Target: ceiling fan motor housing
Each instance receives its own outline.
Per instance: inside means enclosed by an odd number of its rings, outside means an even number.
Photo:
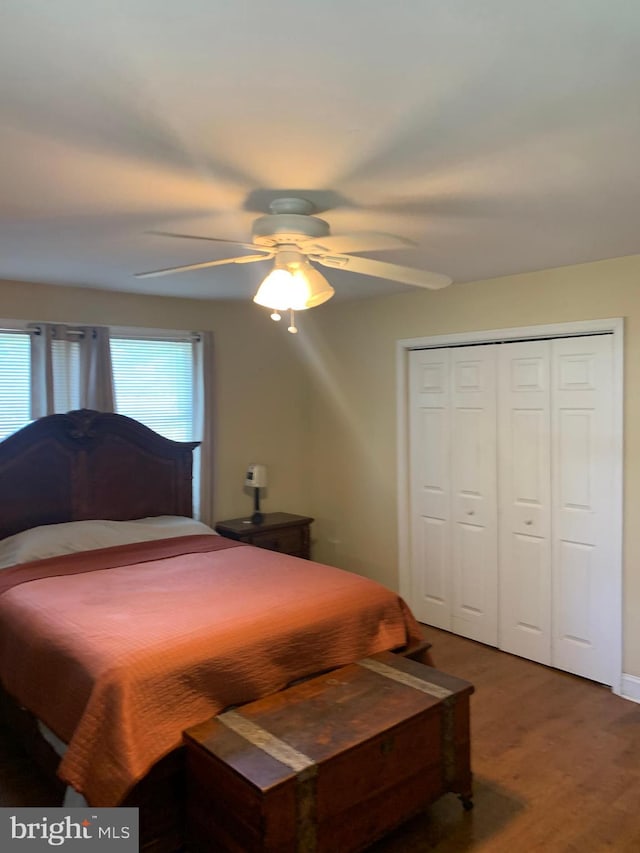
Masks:
[[[303,199],[276,199],[270,205],[271,213],[258,218],[254,223],[252,231],[252,237],[255,244],[267,246],[286,244],[295,244],[299,241],[328,236],[330,232],[329,224],[320,218],[310,215],[314,208],[311,203]]]

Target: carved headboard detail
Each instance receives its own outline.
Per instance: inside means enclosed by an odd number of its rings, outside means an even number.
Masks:
[[[166,439],[140,423],[123,415],[84,410],[40,418],[7,438],[0,445],[0,539],[38,525],[88,519],[127,520],[146,516],[165,515],[192,516],[192,455],[199,442],[178,442]]]

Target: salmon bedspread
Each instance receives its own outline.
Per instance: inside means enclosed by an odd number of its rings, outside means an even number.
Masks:
[[[115,806],[158,760],[180,745],[183,730],[228,708],[280,690],[293,680],[421,639],[423,633],[402,599],[379,584],[346,571],[205,534],[115,547],[38,561],[0,571],[0,678],[6,690],[68,745],[59,767],[59,775],[95,806]]]

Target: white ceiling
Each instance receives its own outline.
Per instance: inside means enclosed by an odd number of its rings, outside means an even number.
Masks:
[[[252,221],[273,197],[293,189],[317,202],[335,234],[370,229],[408,236],[418,247],[376,254],[376,258],[446,273],[460,282],[640,252],[640,3],[626,0],[269,0],[2,0],[0,44],[0,278],[207,298],[249,297],[269,263],[217,268],[155,279],[134,279],[135,272],[238,254],[207,242],[163,238],[144,233],[154,228],[247,241]],[[344,272],[324,271],[344,297],[400,290],[402,286]]]

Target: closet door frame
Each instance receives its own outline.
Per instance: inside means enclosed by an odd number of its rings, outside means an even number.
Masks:
[[[412,595],[411,551],[409,414],[408,353],[412,350],[430,348],[519,341],[611,333],[613,341],[613,440],[615,451],[611,510],[612,526],[612,552],[615,564],[612,579],[611,599],[613,603],[611,617],[612,657],[610,683],[613,692],[622,696],[622,638],[623,634],[622,589],[623,568],[622,564],[623,488],[623,342],[624,322],[622,317],[477,331],[404,339],[396,341],[397,433],[398,522],[399,564],[399,592],[410,606]]]

